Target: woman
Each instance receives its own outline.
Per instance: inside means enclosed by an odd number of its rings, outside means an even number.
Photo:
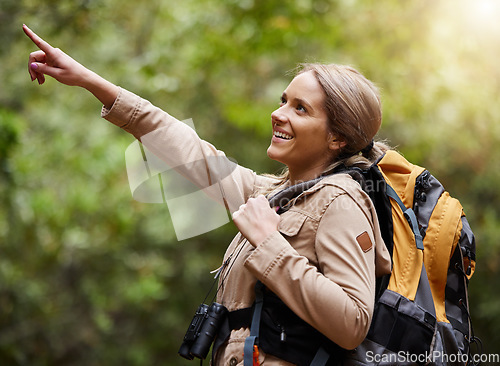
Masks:
[[[228,247],[221,272],[221,289],[217,298],[231,313],[251,307],[256,297],[255,284],[259,281],[303,321],[343,349],[353,349],[361,343],[369,329],[374,305],[375,277],[390,272],[390,258],[379,232],[377,216],[371,200],[348,174],[326,174],[341,166],[368,167],[387,149],[385,145],[372,142],[381,124],[381,108],[378,93],[374,85],[351,67],[332,65],[305,65],[282,94],[280,107],[271,114],[272,136],[267,153],[269,157],[286,165],[286,173],[279,177],[261,176],[248,169],[238,166],[229,176],[217,178],[223,189],[223,200],[233,212],[233,219],[240,232]],[[29,56],[29,72],[32,80],[44,84],[46,74],[67,85],[80,86],[91,92],[104,105],[102,116],[140,139],[151,151],[170,164],[180,165],[213,157],[225,158],[224,154],[198,137],[194,131],[143,99],[112,84],[81,65],[58,49],[52,47],[24,25],[24,31],[40,49]],[[214,356],[216,365],[243,365],[244,344],[250,333],[248,324],[232,327]],[[280,216],[266,199],[286,188],[319,177],[324,177],[292,200]],[[296,362],[270,350],[259,349],[258,360],[266,365],[292,365]],[[202,172],[194,171],[188,173],[196,182]],[[216,176],[219,172],[215,169],[208,176]]]

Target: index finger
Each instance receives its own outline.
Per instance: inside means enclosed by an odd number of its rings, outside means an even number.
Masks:
[[[46,52],[50,52],[53,48],[50,44],[45,41],[24,24],[23,25],[23,29],[25,33],[42,51]]]

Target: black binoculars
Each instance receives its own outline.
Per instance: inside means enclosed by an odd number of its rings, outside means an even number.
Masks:
[[[214,302],[209,306],[205,304],[201,304],[198,308],[192,320],[184,337],[183,343],[178,351],[179,355],[189,360],[196,358],[205,359],[221,325],[228,311],[223,305]]]

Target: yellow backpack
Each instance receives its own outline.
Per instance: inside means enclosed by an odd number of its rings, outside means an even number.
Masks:
[[[468,300],[468,282],[475,270],[475,240],[460,202],[450,196],[436,178],[423,168],[412,164],[395,151],[388,151],[377,164],[364,171],[355,169],[348,172],[360,182],[375,204],[385,242],[392,256],[392,273],[379,281],[375,310],[370,330],[366,339],[348,358],[354,365],[400,365],[405,364],[466,365],[470,360],[470,344],[475,341],[471,325]]]

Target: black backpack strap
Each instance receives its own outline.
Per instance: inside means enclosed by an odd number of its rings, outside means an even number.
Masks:
[[[251,323],[252,317],[254,310],[254,306],[246,308],[240,309],[228,313],[228,320],[230,329],[233,330],[239,329],[243,327],[249,327]]]
[[[325,366],[330,358],[330,354],[322,347],[320,347],[316,353],[316,354],[311,363],[310,366]]]

